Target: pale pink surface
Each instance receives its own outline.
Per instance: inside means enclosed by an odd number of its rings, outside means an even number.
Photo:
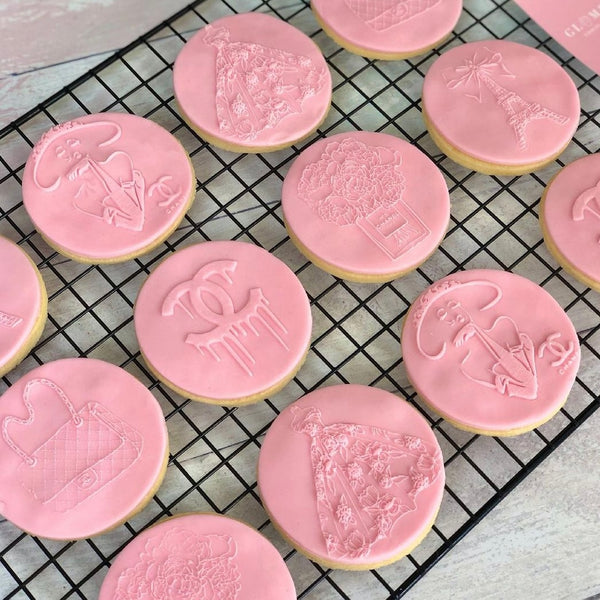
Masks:
[[[312,144],[295,160],[284,181],[282,193],[282,206],[286,222],[303,244],[319,258],[337,268],[354,273],[384,275],[410,270],[418,265],[437,248],[446,232],[450,215],[449,195],[443,176],[431,160],[409,143],[391,135],[361,131],[335,135]]]
[[[258,394],[278,383],[298,366],[309,346],[312,323],[309,302],[300,281],[284,263],[260,247],[243,242],[223,241],[197,244],[176,252],[159,265],[141,288],[134,310],[135,327],[141,350],[155,370],[176,386],[194,395],[216,400],[231,400]],[[169,298],[180,298],[173,304]]]
[[[90,259],[112,259],[138,252],[163,235],[180,220],[195,186],[195,181],[187,154],[179,142],[166,130],[149,120],[129,114],[103,113],[84,116],[56,127],[46,133],[36,145],[26,164],[23,179],[23,196],[25,207],[38,230],[50,240],[70,253]]]
[[[165,421],[157,401],[141,383],[122,369],[99,360],[74,358],[54,361],[34,369],[11,386],[0,399],[0,421],[2,432],[0,443],[0,506],[3,516],[24,530],[38,536],[66,540],[90,537],[119,523],[135,509],[155,485],[162,471],[168,443]]]
[[[258,467],[258,483],[262,501],[276,523],[295,544],[317,558],[349,566],[371,565],[389,561],[415,543],[432,522],[441,503],[445,480],[442,455],[433,431],[416,409],[402,399],[386,391],[362,385],[338,385],[320,389],[308,394],[282,411],[271,426],[262,444]],[[340,504],[348,505],[353,510],[347,527],[337,524],[340,539],[352,536],[352,542],[363,541],[363,556],[352,556],[327,547],[324,536],[334,520]],[[320,463],[331,463],[322,498],[318,500],[316,466]],[[412,500],[406,493],[415,479],[429,474],[429,481],[422,480],[422,488]],[[379,518],[389,521],[389,531],[378,539],[374,531]],[[348,459],[356,448],[373,459]],[[379,478],[384,475],[390,476],[387,484]],[[370,472],[366,463],[372,463]]]
[[[310,133],[323,119],[328,111],[332,93],[331,76],[321,52],[311,39],[294,27],[276,18],[259,13],[247,13],[222,18],[203,28],[187,42],[174,63],[174,89],[176,98],[187,118],[200,129],[226,143],[252,148],[265,148],[292,143]]]
[[[389,54],[412,53],[431,46],[442,39],[450,33],[458,20],[462,9],[462,0],[421,0],[417,2],[405,0],[310,0],[313,9],[333,32],[351,44],[363,49],[379,53]]]
[[[497,40],[484,40],[460,45],[442,54],[431,66],[425,77],[422,96],[424,109],[434,127],[454,147],[474,158],[488,162],[509,165],[527,164],[544,160],[559,152],[573,136],[579,121],[580,104],[577,89],[567,73],[550,57],[538,50],[512,42]],[[523,131],[517,132],[520,117],[525,118]],[[539,107],[538,118],[531,115]],[[511,110],[517,115],[513,123]]]
[[[530,280],[508,272],[492,270],[470,270],[450,275],[435,283],[416,299],[405,319],[401,340],[404,362],[410,379],[420,395],[431,405],[450,419],[467,427],[487,431],[509,431],[534,425],[553,414],[566,399],[576,376],[580,360],[580,353],[577,334],[568,316],[550,294]]]
[[[164,521],[146,530],[133,539],[115,559],[101,587],[99,600],[179,600],[198,598],[232,600],[292,600],[296,598],[294,584],[285,563],[273,545],[254,529],[238,521],[215,514],[187,514]]]
[[[592,280],[600,282],[600,154],[595,154],[581,158],[564,168],[552,181],[546,193],[543,211],[543,217],[547,233],[562,255],[577,269]]]
[[[0,288],[0,368],[4,365],[17,353],[30,335],[40,313],[42,294],[36,270],[24,253],[18,246],[0,235],[0,263],[2,271],[2,284]]]
[[[539,25],[572,54],[598,74],[600,74],[600,53],[598,53],[598,45],[600,41],[600,13],[597,0],[569,0],[569,2],[553,2],[549,11],[548,0],[515,0]]]

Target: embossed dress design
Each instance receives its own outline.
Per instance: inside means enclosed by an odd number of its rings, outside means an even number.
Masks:
[[[328,555],[333,558],[359,558],[368,556],[379,540],[386,538],[402,516],[418,509],[418,495],[430,486],[444,469],[440,452],[433,449],[420,438],[391,431],[377,427],[350,423],[323,424],[321,410],[315,407],[293,407],[292,430],[310,437],[310,457],[314,478],[318,516]]]
[[[237,548],[235,540],[229,535],[212,534],[202,535],[185,529],[173,528],[162,534],[156,534],[149,537],[135,565],[126,569],[119,575],[114,600],[130,600],[134,598],[143,600],[236,600],[241,589],[241,576],[236,562]]]
[[[49,379],[33,379],[27,382],[23,395],[23,401],[28,413],[27,419],[11,416],[5,417],[2,422],[2,435],[5,442],[23,461],[18,470],[21,484],[37,500],[59,512],[66,512],[97,493],[114,479],[128,470],[140,457],[143,446],[143,438],[138,432],[98,402],[90,402],[77,411],[62,389]],[[25,452],[18,443],[19,432],[24,427],[45,427],[36,421],[34,409],[30,399],[32,391],[37,385],[49,388],[69,412],[70,418],[55,431],[49,432],[44,442],[31,452]]]
[[[189,331],[184,342],[195,346],[202,355],[207,355],[217,362],[222,360],[219,349],[223,349],[248,376],[252,376],[256,358],[249,352],[244,343],[250,333],[259,338],[262,332],[255,326],[259,323],[286,352],[290,349],[283,338],[289,333],[287,329],[269,307],[269,302],[260,287],[248,289],[248,298],[244,306],[236,308],[225,286],[234,284],[232,277],[238,266],[237,261],[221,260],[211,262],[201,267],[192,279],[180,283],[172,289],[163,301],[161,313],[163,317],[173,316],[177,307],[191,319],[190,328],[194,326],[193,321],[203,320],[209,324],[207,330],[202,332]],[[214,311],[215,303],[206,303],[206,297],[211,297],[214,302],[218,303],[219,308]]]
[[[526,128],[533,120],[546,119],[560,125],[565,125],[570,119],[566,116],[558,113],[536,102],[531,102],[524,99],[516,92],[505,87],[499,83],[500,78],[515,79],[515,75],[505,66],[501,53],[492,51],[486,48],[484,53],[477,52],[463,64],[455,68],[453,75],[446,78],[446,86],[452,90],[463,86],[465,96],[474,99],[481,104],[484,100],[483,86],[487,89],[497,105],[504,111],[508,125],[513,129],[519,150],[525,150],[527,146]]]
[[[377,31],[383,31],[405,22],[427,11],[440,3],[443,0],[344,0],[347,6],[366,24],[373,29]]]
[[[203,39],[205,44],[216,47],[215,67],[216,71],[216,111],[220,132],[243,141],[253,141],[264,129],[275,128],[287,116],[301,113],[303,103],[318,92],[327,80],[325,67],[315,65],[311,58],[255,43],[231,40],[229,28],[206,25]]]
[[[181,187],[173,184],[171,175],[162,176],[146,190],[146,181],[143,174],[136,166],[132,155],[118,148],[123,129],[116,123],[108,120],[83,123],[73,121],[56,126],[45,134],[35,148],[32,155],[34,160],[33,181],[41,191],[50,192],[60,189],[62,195],[72,199],[72,205],[78,211],[112,226],[138,232],[144,228],[146,198],[155,195],[159,197],[158,206],[167,208],[181,199]]]
[[[399,258],[428,237],[431,232],[421,218],[401,199],[406,187],[406,180],[402,171],[402,157],[398,151],[383,147],[368,145],[357,140],[346,138],[341,141],[328,144],[318,160],[305,167],[298,183],[298,195],[322,221],[341,227],[356,226],[383,252],[392,260]]]

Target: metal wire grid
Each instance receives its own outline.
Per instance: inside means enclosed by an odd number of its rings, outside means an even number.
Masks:
[[[195,3],[97,67],[0,132],[0,233],[18,242],[38,262],[49,292],[49,320],[41,340],[22,365],[3,379],[0,391],[37,365],[63,356],[97,357],[120,365],[149,386],[165,412],[172,450],[166,480],[146,509],[115,531],[86,541],[63,543],[34,538],[0,520],[0,590],[5,598],[95,598],[110,562],[136,533],[167,515],[211,509],[241,519],[261,530],[280,549],[294,578],[299,598],[399,598],[530,472],[599,407],[599,382],[591,374],[600,371],[600,315],[598,296],[559,270],[542,243],[537,214],[542,188],[564,163],[597,150],[600,142],[600,80],[549,38],[510,0],[465,0],[465,9],[453,35],[439,51],[463,42],[492,37],[510,39],[541,48],[564,66],[579,87],[583,112],[576,138],[558,162],[535,174],[516,178],[489,177],[470,172],[441,155],[426,134],[420,114],[421,79],[437,52],[407,62],[368,61],[340,49],[319,30],[306,1],[266,0],[207,0]],[[343,283],[306,262],[287,238],[280,211],[280,184],[292,160],[312,139],[287,150],[265,155],[235,155],[208,146],[181,121],[174,105],[171,80],[173,60],[185,42],[200,26],[226,14],[251,10],[270,12],[308,33],[321,48],[333,73],[334,95],[331,113],[314,138],[354,129],[369,129],[396,134],[413,142],[436,162],[446,178],[452,197],[452,225],[439,251],[419,270],[385,286]],[[255,466],[262,437],[278,412],[296,398],[320,386],[341,382],[372,384],[404,395],[422,411],[433,427],[446,458],[447,481],[445,498],[434,530],[410,556],[392,566],[361,574],[324,570],[291,549],[274,531],[260,504],[256,489]],[[551,291],[574,321],[582,347],[582,367],[565,409],[537,431],[510,439],[487,438],[458,431],[427,411],[407,382],[399,344],[400,324],[411,302],[429,283],[456,270],[479,267],[501,268],[525,275]],[[235,410],[197,404],[174,394],[152,378],[140,356],[132,325],[132,305],[141,284],[158,262],[180,247],[209,239],[243,239],[263,246],[294,268],[310,296],[314,321],[313,343],[306,364],[293,382],[277,395],[258,405]],[[102,110],[130,112],[150,118],[173,132],[188,150],[199,178],[196,201],[179,230],[153,253],[125,264],[102,267],[79,265],[53,252],[34,229],[24,210],[20,194],[21,173],[32,145],[52,124]]]

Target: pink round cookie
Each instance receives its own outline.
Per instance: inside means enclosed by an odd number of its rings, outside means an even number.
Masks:
[[[450,217],[449,193],[442,174],[428,157],[409,143],[388,134],[357,131],[335,135],[312,144],[296,159],[285,178],[282,193],[282,205],[285,221],[292,240],[305,255],[322,269],[345,279],[366,282],[391,280],[417,267],[433,253],[445,235]]]
[[[371,58],[398,60],[421,54],[435,47],[449,35],[459,19],[462,9],[462,0],[311,0],[311,6],[317,19],[327,34],[342,46],[352,52]]]
[[[108,263],[124,261],[145,253],[166,239],[182,220],[195,195],[195,176],[187,153],[178,141],[166,130],[149,120],[129,114],[104,113],[89,115],[58,125],[45,133],[34,147],[26,165],[23,178],[23,202],[28,213],[38,230],[51,246],[68,257],[85,263]]]
[[[47,296],[45,286],[38,270],[26,253],[9,239],[0,236],[0,262],[2,274],[2,285],[0,285],[0,376],[7,373],[23,360],[41,336],[47,318]]]
[[[221,515],[204,513],[192,513],[170,518],[146,530],[133,539],[112,563],[100,590],[99,600],[257,600],[294,600],[296,596],[294,585],[285,563],[273,545],[258,532],[242,522]]]
[[[277,391],[289,382],[302,365],[310,344],[312,321],[308,298],[299,280],[283,262],[258,246],[241,242],[223,241],[197,244],[176,252],[159,265],[142,286],[135,305],[134,314],[135,328],[142,354],[150,368],[161,381],[182,395],[193,399],[225,405],[239,405],[258,401]]]
[[[558,261],[567,271],[593,289],[600,292],[600,154],[594,154],[577,160],[566,167],[550,182],[543,195],[540,212],[540,219],[546,245]]]
[[[422,94],[423,112],[426,124],[436,144],[452,159],[465,166],[485,173],[510,175],[530,172],[543,166],[558,156],[570,141],[578,126],[580,106],[577,88],[566,72],[550,57],[538,50],[513,42],[498,40],[483,40],[459,45],[441,55],[431,66],[425,77]]]
[[[526,278],[508,272],[493,270],[470,270],[450,275],[433,284],[415,300],[405,319],[401,340],[404,361],[409,378],[424,401],[443,417],[459,428],[487,435],[514,435],[533,429],[551,418],[563,405],[575,380],[580,360],[580,350],[576,331],[565,312],[548,292]]]
[[[0,441],[0,513],[20,528],[34,535],[59,540],[83,539],[101,533],[118,525],[140,510],[151,498],[160,484],[166,470],[168,455],[167,429],[160,407],[150,392],[130,374],[114,365],[93,359],[74,358],[54,361],[34,369],[11,386],[0,399],[0,419],[2,434]]]
[[[224,149],[241,152],[265,152],[287,147],[312,133],[324,120],[329,109],[332,91],[331,76],[320,50],[309,37],[282,20],[260,13],[255,12],[224,17],[203,28],[187,42],[174,63],[174,89],[177,102],[186,121],[208,142]]]
[[[432,526],[442,499],[445,477],[441,451],[431,428],[414,407],[389,392],[361,385],[338,385],[320,389],[308,394],[283,410],[270,427],[261,447],[258,466],[258,483],[262,501],[274,524],[297,549],[322,566],[352,570],[365,570],[389,564],[410,552],[425,536]]]

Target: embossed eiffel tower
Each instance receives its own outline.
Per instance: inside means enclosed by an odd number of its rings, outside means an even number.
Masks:
[[[497,103],[506,113],[508,123],[513,129],[520,150],[524,150],[527,146],[526,129],[530,122],[541,119],[548,119],[560,125],[566,124],[569,118],[535,102],[528,102],[517,93],[500,85],[494,77],[495,73],[506,76],[515,77],[504,65],[501,53],[490,53],[490,57],[486,58],[479,58],[477,54],[455,70],[459,77],[448,81],[447,85],[452,89],[475,82],[478,87],[478,96],[469,95],[482,103],[481,90],[481,85],[485,86],[495,98]]]

